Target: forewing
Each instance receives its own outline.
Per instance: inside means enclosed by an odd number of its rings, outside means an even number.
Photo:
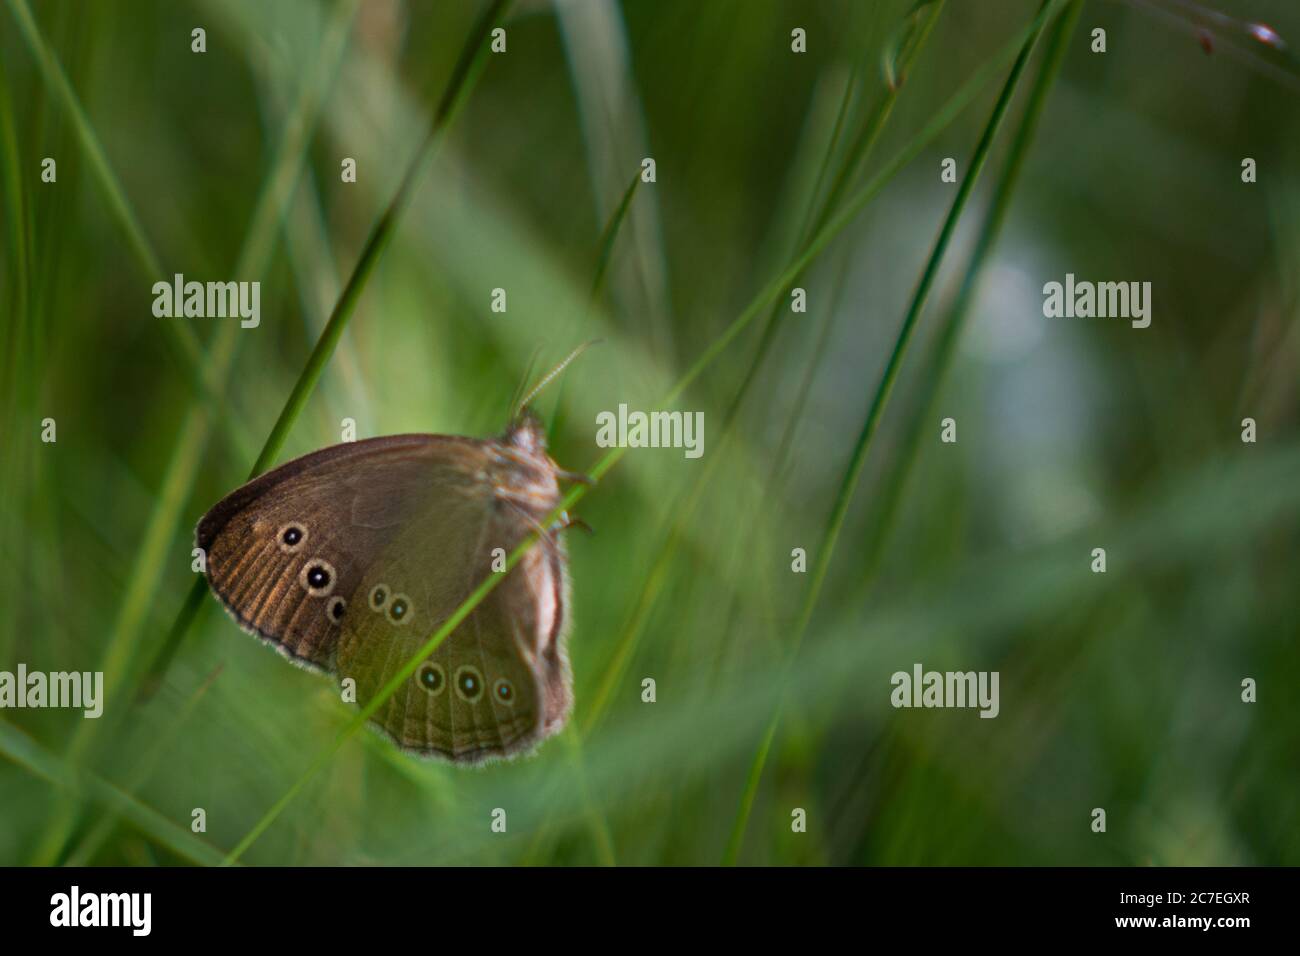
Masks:
[[[470,488],[482,470],[486,452],[473,440],[434,435],[399,435],[336,445],[286,463],[228,494],[203,517],[196,530],[196,544],[206,552],[206,573],[211,589],[240,624],[296,662],[320,669],[332,669],[342,623],[368,568],[416,515],[428,509],[443,488]]]

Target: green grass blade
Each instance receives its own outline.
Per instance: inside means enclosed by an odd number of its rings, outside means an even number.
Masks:
[[[775,452],[764,476],[760,500],[769,501],[783,501],[784,489],[781,483],[790,465],[796,433],[803,419],[808,399],[830,342],[843,291],[847,283],[852,256],[846,251],[837,270],[835,282],[830,291],[829,303],[810,357],[807,363]],[[723,648],[729,647],[734,633],[742,619],[742,591],[735,589],[731,598],[731,609],[726,618],[728,623],[723,636]],[[737,552],[741,557],[758,553],[759,537],[770,530],[764,523],[754,522],[744,533],[744,542]],[[774,623],[776,618],[775,614],[767,614],[767,619]],[[719,652],[719,665],[724,655]],[[759,592],[766,594],[768,589],[764,588]],[[775,642],[778,635],[770,634]]]
[[[48,86],[53,89],[71,116],[74,131],[82,146],[94,177],[99,184],[112,211],[124,230],[128,243],[147,275],[158,278],[163,275],[162,264],[144,233],[140,223],[105,155],[103,148],[60,63],[46,43],[25,0],[7,0],[10,11]],[[185,338],[183,349],[197,369],[202,353],[200,344],[189,326],[177,326],[174,333]]]
[[[444,133],[467,98],[485,63],[487,47],[484,41],[494,25],[511,6],[512,0],[497,0],[480,19],[455,68],[426,135],[391,201],[369,235],[360,258],[248,476],[250,480],[265,471],[278,456],[291,428],[301,413],[355,310],[356,305],[376,264],[391,240],[401,214],[424,169],[431,160]],[[150,661],[144,682],[145,689],[156,688],[189,628],[206,592],[206,582],[200,578],[195,581],[164,643]]]
[[[0,69],[0,173],[0,199],[5,210],[5,237],[11,253],[5,265],[6,289],[0,307],[10,311],[13,321],[4,322],[2,391],[0,397],[5,422],[17,422],[28,404],[29,379],[23,373],[28,364],[24,362],[25,338],[31,317],[29,236],[27,224],[29,213],[19,174],[19,150],[14,124],[8,72]],[[17,429],[7,429],[0,437],[0,479],[11,501],[25,501],[27,496],[29,444],[21,439]],[[6,575],[0,587],[0,660],[13,660],[20,612],[16,596],[20,583]],[[6,509],[0,516],[0,547],[7,553],[19,553],[26,537],[24,523],[16,509]]]
[[[397,224],[424,170],[435,154],[446,126],[454,117],[485,63],[487,48],[483,42],[493,26],[510,5],[511,0],[498,0],[481,18],[472,40],[462,53],[430,128],[389,204],[369,235],[359,260],[260,453],[249,473],[250,480],[265,471],[275,461],[331,356],[377,263],[393,238]]]
[[[624,191],[620,201],[603,230],[598,243],[597,261],[589,296],[589,310],[594,306],[601,292],[614,247],[641,180],[639,168]],[[603,865],[612,866],[617,863],[608,824],[601,810],[592,800],[585,784],[586,774],[583,758],[581,740],[573,729],[567,735],[571,745],[571,756],[575,770],[583,784],[583,810]],[[552,424],[552,433],[559,433],[563,425],[563,409],[562,398],[564,381],[557,387],[556,410]],[[530,858],[549,828],[544,824],[528,855]]]
[[[870,586],[899,511],[900,502],[916,457],[922,434],[930,421],[964,322],[1003,224],[1050,91],[1061,69],[1073,31],[1081,14],[1082,0],[1072,0],[1071,4],[1057,21],[1040,71],[1012,144],[1007,162],[995,190],[968,267],[933,350],[926,374],[921,377],[923,393],[912,418],[895,467],[890,470],[876,510],[878,516],[865,550],[863,587]]]
[[[703,474],[671,511],[672,519],[626,624],[621,628],[618,646],[604,672],[582,728],[588,734],[600,721],[616,687],[632,659],[643,630],[663,588],[678,547],[728,447],[734,422],[776,336],[786,296],[802,275],[802,268],[773,298],[758,345],[739,386],[724,414],[719,447],[706,465]],[[902,83],[890,83],[854,139],[826,197],[819,206],[817,201],[841,136],[853,91],[853,82],[847,83],[798,233],[798,243],[806,243],[810,232],[824,228],[856,171],[864,164],[889,118]],[[935,0],[922,20],[909,19],[908,37],[915,39],[898,59],[899,73],[909,69],[943,8],[943,0]]]
[[[209,400],[199,399],[187,413],[142,540],[136,551],[127,587],[114,619],[102,663],[106,692],[114,698],[131,676],[131,666],[138,654],[143,625],[163,575],[166,560],[191,491],[216,411]],[[358,0],[346,0],[338,5],[323,43],[315,75],[305,84],[274,155],[269,176],[256,205],[249,234],[239,257],[236,275],[262,275],[268,266],[275,236],[290,199],[325,88],[341,61]],[[226,323],[217,334],[207,365],[210,385],[217,391],[223,389],[232,366],[242,330],[237,323]],[[62,806],[52,816],[53,823],[38,845],[37,862],[51,864],[62,849],[73,824],[74,807]],[[93,741],[122,718],[120,710],[114,717],[81,724],[68,747],[67,760],[79,763]]]
[[[702,356],[659,408],[667,407],[766,305],[775,303],[774,316],[784,294],[796,281],[808,264],[850,220],[886,186],[896,173],[903,168],[960,113],[991,75],[1024,42],[1021,35],[1005,46],[996,56],[961,87],[921,131],[849,200],[845,208],[834,214],[830,205],[818,218],[821,226],[804,251],[745,311]],[[659,551],[627,624],[621,632],[620,645],[602,677],[590,715],[585,725],[587,732],[596,725],[623,670],[630,662],[635,644],[662,587],[681,532],[695,510],[722,455],[716,450],[683,505],[675,510],[679,517]],[[859,165],[876,141],[898,95],[896,86],[879,103],[849,152],[849,165]],[[746,376],[726,415],[728,423],[735,415],[775,330],[771,316],[758,350]],[[909,65],[930,32],[943,4],[934,3],[916,29],[916,40],[904,64]],[[849,178],[838,177],[828,199],[835,202]],[[730,429],[725,422],[720,447],[725,448]]]
[[[908,19],[903,50],[893,60],[896,73],[878,99],[871,113],[854,138],[823,202],[818,207],[816,200],[839,138],[842,122],[852,90],[852,82],[846,89],[840,113],[813,192],[799,236],[799,244],[806,243],[810,235],[822,231],[843,199],[845,191],[869,157],[892,112],[902,86],[902,80],[929,36],[944,7],[944,0],[934,0],[919,20],[920,9]],[[722,427],[724,441],[730,433],[740,409],[770,350],[785,314],[783,302],[804,273],[801,268],[774,298],[757,346],[746,373],[728,407]]]
[[[709,365],[778,294],[792,276],[803,270],[884,186],[902,168],[960,113],[1001,64],[1013,56],[1029,36],[1037,36],[1044,19],[1041,14],[972,76],[896,157],[855,195],[838,215],[833,216],[806,248],[782,273],[772,280],[706,350],[653,410],[661,410],[670,406]],[[504,573],[494,573],[480,584],[377,693],[372,700],[311,763],[226,857],[226,863],[237,862],[352,735],[363,728],[370,716],[414,673],[420,662],[431,654],[497,586],[537,541],[536,533],[527,537],[507,558]],[[594,485],[575,485],[540,525],[547,528],[573,507],[620,461],[628,449],[614,446],[587,471]]]
[[[616,217],[601,200],[622,184],[625,170],[637,166],[650,152],[645,104],[638,91],[629,45],[626,17],[619,4],[581,4],[553,3],[555,24],[562,42],[577,119],[580,124],[598,214],[610,222]],[[625,242],[628,286],[623,293],[638,292],[635,308],[640,311],[652,355],[671,355],[674,334],[667,304],[667,262],[657,201],[653,192],[643,199]]]
[[[641,181],[641,174],[639,168],[624,192],[618,205],[603,229],[597,244],[597,263],[588,299],[587,315],[583,317],[584,324],[601,293],[615,244],[620,234],[622,226],[631,207],[632,201]],[[564,419],[562,399],[565,381],[561,380],[556,390],[555,407],[556,411],[549,432],[554,435],[562,432]],[[512,412],[516,406],[517,399],[511,403]],[[576,339],[583,334],[580,330],[573,338]]]
[[[893,111],[906,79],[932,32],[944,8],[945,0],[933,0],[929,4],[915,10],[904,25],[900,51],[893,55],[887,55],[887,65],[884,71],[887,86],[877,101],[868,119],[860,128],[857,136],[848,149],[846,162],[841,165],[814,226],[814,231],[821,228],[842,199],[846,189],[857,178],[875,146]]]
[[[919,5],[904,25],[899,51],[887,55],[886,85],[868,118],[859,129],[818,212],[813,216],[816,203],[810,203],[807,217],[799,238],[800,243],[806,242],[809,235],[822,231],[842,201],[846,189],[855,179],[872,152],[893,111],[907,74],[932,31],[944,7],[944,0],[934,0],[927,5]],[[722,426],[724,437],[729,433],[736,417],[771,348],[784,315],[783,301],[802,276],[802,269],[776,297],[764,325],[759,344],[736,394],[732,399]],[[838,134],[838,128],[825,158],[823,174],[828,167]],[[814,201],[818,193],[816,188],[813,193]]]
[[[594,302],[598,297],[602,289],[614,246],[634,196],[641,182],[641,174],[638,170],[625,190],[618,205],[604,229],[598,244],[599,251],[596,268],[589,297]]]
[[[999,68],[1013,57],[1031,30],[1020,32],[963,84],[961,88],[933,115],[919,133],[876,174],[847,200],[839,211],[831,216],[799,255],[753,299],[742,312],[701,354],[659,405],[658,409],[666,408],[674,403],[753,320],[762,309],[777,299],[780,295],[883,188],[959,115]]]
[[[606,817],[594,799],[589,785],[587,768],[584,758],[582,740],[580,735],[571,730],[566,735],[570,750],[571,763],[585,820],[594,842],[597,858],[602,866],[611,867],[618,865],[612,836]]]
[[[958,221],[975,184],[1037,40],[1046,24],[1054,0],[1045,0],[1018,55],[983,133],[929,258],[901,326],[888,362],[880,380],[842,480],[819,547],[806,594],[794,627],[790,658],[796,656],[815,609],[861,472],[874,435],[890,395],[917,320],[923,308]],[[768,731],[753,760],[724,858],[725,864],[732,865],[737,861],[755,795],[772,737],[780,720],[781,710],[779,706],[772,718]]]
[[[93,800],[126,819],[160,844],[184,859],[204,865],[213,865],[221,860],[219,853],[211,846],[158,812],[142,804],[109,782],[92,773],[74,768],[51,753],[16,727],[0,720],[0,752],[8,759],[69,794],[88,793]]]
[[[52,88],[71,117],[73,129],[81,145],[94,180],[98,184],[111,212],[125,233],[128,245],[150,282],[165,278],[163,267],[105,154],[103,147],[58,59],[45,41],[26,0],[7,0],[10,11],[48,86]],[[211,396],[214,388],[204,366],[202,346],[192,327],[182,322],[164,321],[162,325],[201,393]]]
[[[184,731],[197,706],[215,681],[221,670],[218,665],[189,697],[174,717],[169,717],[165,730],[161,736],[151,742],[149,749],[139,759],[130,775],[130,783],[124,792],[134,795],[148,782],[162,756],[179,738]],[[85,866],[90,864],[95,854],[112,833],[121,817],[120,813],[112,812],[95,820],[93,826],[69,855],[67,865],[72,866]]]
[[[674,508],[653,562],[626,621],[620,629],[617,647],[602,673],[577,733],[588,737],[600,723],[632,659],[650,615],[666,582],[677,548],[725,452],[734,420],[772,338],[782,296],[776,295],[760,343],[744,380],[730,403],[724,419],[720,449],[714,452],[700,477]],[[803,243],[815,221],[822,226],[850,180],[849,171],[862,165],[878,137],[897,97],[898,85],[891,85],[854,141],[832,189],[819,208],[817,203],[842,134],[854,90],[850,79],[840,100],[829,140],[822,156],[797,237]],[[919,41],[906,57],[909,64],[928,34],[943,5],[943,0],[936,0],[918,32]],[[544,825],[525,858],[534,859],[551,827]]]

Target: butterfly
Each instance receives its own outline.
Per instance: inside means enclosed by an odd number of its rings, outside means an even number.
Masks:
[[[560,532],[581,522],[565,516],[543,527],[562,500],[558,480],[586,480],[557,467],[546,451],[544,428],[524,402],[503,434],[493,440],[434,434],[396,435],[336,444],[281,465],[228,494],[198,522],[195,544],[205,552],[208,586],[239,625],[300,666],[354,681],[356,703],[366,705],[491,573],[505,573],[505,578],[375,711],[370,722],[406,751],[470,765],[527,752],[563,727],[572,708],[572,680],[566,645],[571,620],[567,558]],[[540,538],[513,568],[502,572],[506,557],[534,531]]]

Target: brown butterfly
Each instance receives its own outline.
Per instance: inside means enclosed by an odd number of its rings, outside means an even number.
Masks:
[[[546,451],[543,427],[523,402],[510,427],[496,440],[428,434],[397,435],[335,445],[286,463],[231,492],[204,516],[196,529],[196,544],[205,551],[209,586],[240,625],[297,664],[355,681],[356,701],[364,706],[490,574],[501,572],[506,557],[534,530],[541,539],[370,719],[403,749],[466,764],[525,752],[564,726],[572,705],[571,674],[566,651],[570,604],[566,554],[559,533],[576,522],[564,518],[547,529],[541,525],[561,502],[557,478],[583,479],[558,468]]]

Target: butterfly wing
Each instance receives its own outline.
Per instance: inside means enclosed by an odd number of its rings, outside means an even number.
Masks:
[[[528,749],[562,725],[569,709],[569,671],[563,648],[567,600],[564,557],[560,540],[548,534],[509,572],[500,571],[505,559],[558,501],[558,494],[541,496],[524,507],[512,500],[509,470],[486,482],[473,482],[440,499],[439,508],[418,514],[365,573],[358,596],[344,616],[338,652],[338,676],[355,679],[358,704],[367,704],[483,581],[496,572],[506,576],[373,715],[374,724],[406,750],[472,764]]]
[[[289,462],[229,494],[200,521],[195,538],[207,555],[207,574],[212,590],[241,625],[297,663],[355,680],[358,704],[367,704],[472,592],[559,502],[550,460],[496,442],[435,435],[403,435],[337,445]],[[548,533],[372,717],[373,723],[406,749],[467,763],[525,750],[563,725],[570,708],[570,671],[564,648],[569,603],[562,543]]]
[[[211,589],[241,626],[267,642],[296,663],[320,670],[332,669],[342,618],[366,568],[401,530],[404,519],[429,507],[441,484],[466,484],[484,464],[485,454],[473,440],[433,435],[399,435],[336,445],[286,463],[233,491],[200,519],[195,542],[206,553],[206,573]]]

